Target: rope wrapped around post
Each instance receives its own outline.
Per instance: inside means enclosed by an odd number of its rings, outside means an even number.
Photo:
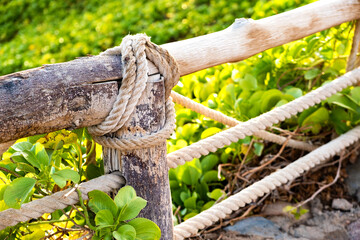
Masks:
[[[57,192],[49,196],[40,199],[34,200],[28,203],[23,204],[20,209],[15,209],[11,208],[0,212],[0,230],[1,230],[9,226],[13,226],[20,222],[26,221],[40,217],[46,213],[51,213],[59,209],[63,209],[66,207],[77,203],[79,199],[77,191],[76,192],[74,188],[70,188],[63,191]],[[116,172],[109,174],[105,175],[80,184],[77,188],[81,191],[83,199],[87,200],[88,198],[87,193],[93,190],[100,190],[104,192],[109,193],[120,188],[125,185],[125,179]]]
[[[177,83],[180,77],[178,65],[173,57],[164,49],[151,42],[149,37],[144,34],[138,34],[133,36],[129,35],[124,38],[120,46],[108,49],[100,55],[121,55],[123,66],[123,78],[119,93],[111,111],[104,121],[100,124],[96,126],[92,126],[88,128],[89,132],[93,135],[94,140],[100,144],[106,147],[127,150],[143,148],[147,146],[154,146],[165,139],[169,138],[175,128],[175,113],[172,101],[170,97],[171,90]],[[122,128],[127,121],[130,121],[130,117],[134,111],[137,104],[145,88],[148,77],[148,65],[147,58],[153,62],[165,79],[166,116],[166,122],[164,127],[157,132],[145,136],[128,138],[118,138],[109,136],[109,133],[113,133]]]

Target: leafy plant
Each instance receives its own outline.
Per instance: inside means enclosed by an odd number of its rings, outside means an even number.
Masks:
[[[94,232],[92,239],[96,240],[105,239],[105,240],[114,238],[118,240],[153,240],[160,239],[161,235],[161,232],[158,226],[150,220],[143,218],[135,218],[146,205],[146,200],[136,196],[135,190],[130,186],[126,186],[121,188],[113,200],[106,194],[98,190],[95,190],[88,193],[89,199],[87,207],[84,204],[81,198],[80,202],[84,211],[87,224]],[[95,218],[89,218],[88,212],[87,208],[88,208],[95,214]],[[80,197],[82,193],[78,190]]]

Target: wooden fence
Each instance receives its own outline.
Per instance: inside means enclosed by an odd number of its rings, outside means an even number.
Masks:
[[[73,129],[95,125],[103,121],[110,111],[117,96],[122,77],[122,67],[121,58],[117,56],[101,55],[85,57],[68,62],[48,65],[7,75],[0,77],[0,148],[5,148],[15,140],[20,138],[62,129]],[[274,47],[293,41],[346,22],[358,19],[360,15],[360,0],[322,0],[294,10],[259,20],[243,19],[236,19],[234,23],[225,30],[194,38],[162,45],[178,62],[181,76],[224,63],[240,61],[265,50]],[[163,143],[157,146],[149,148],[123,152],[112,149],[104,149],[104,160],[107,172],[118,170],[122,173],[128,184],[132,185],[140,196],[149,201],[143,215],[157,223],[162,231],[162,239],[173,239],[173,234],[171,200],[166,159],[166,145],[165,138]],[[164,108],[164,83],[157,68],[149,61],[150,69],[146,92],[139,103],[148,107],[132,116],[134,120],[130,126],[128,131],[136,134],[150,132],[160,128],[165,121]],[[155,115],[150,113],[156,111]]]

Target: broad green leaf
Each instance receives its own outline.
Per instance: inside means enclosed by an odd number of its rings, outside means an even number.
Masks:
[[[360,87],[353,87],[355,88],[351,89],[350,95],[352,99],[356,104],[360,105]]]
[[[225,196],[225,192],[221,189],[217,189],[219,188],[215,189],[210,193],[208,193],[208,196],[213,199],[216,200],[218,200],[220,197]]]
[[[314,134],[318,134],[320,132],[322,124],[329,120],[329,113],[327,109],[323,107],[321,107],[310,115],[303,121],[302,126],[311,126],[311,130]]]
[[[68,180],[70,180],[74,182],[74,183],[78,183],[80,181],[80,177],[78,173],[76,171],[69,169],[63,169],[51,174],[51,176],[56,184],[61,188],[65,187]]]
[[[218,177],[218,171],[214,170],[210,170],[212,171],[207,171],[203,176],[201,180],[201,181],[206,183],[213,182],[218,182],[220,181]]]
[[[278,90],[276,89],[272,89],[267,91],[266,91],[261,99],[261,112],[263,113],[268,111],[272,109],[276,104],[276,103],[282,99],[284,94]]]
[[[239,80],[239,84],[242,89],[251,91],[252,90],[256,90],[257,88],[257,80],[253,75],[249,74],[245,74],[244,78],[243,78]]]
[[[298,119],[298,123],[301,127],[302,125],[304,120],[319,108],[315,107],[309,107],[311,108],[306,109],[302,112],[301,112],[299,117]]]
[[[48,155],[44,148],[40,143],[36,143],[33,148],[35,147],[35,154],[36,158],[40,164],[40,165],[44,166],[48,166],[50,164],[50,160]]]
[[[181,181],[188,185],[195,185],[198,181],[199,177],[200,179],[201,174],[197,169],[191,166],[186,166],[185,170],[184,170],[182,175],[179,177]]]
[[[38,160],[34,154],[34,153],[29,150],[24,149],[21,153],[26,160],[28,162],[33,166],[39,169],[41,168],[40,164]]]
[[[123,221],[132,219],[136,217],[143,208],[147,205],[147,201],[143,199],[140,197],[136,197],[133,199],[122,208],[120,214],[119,220]]]
[[[104,209],[97,212],[95,218],[95,222],[96,226],[110,226],[114,224],[114,217],[110,211],[111,210],[105,209]]]
[[[295,98],[301,97],[302,95],[303,94],[301,89],[299,88],[292,87],[288,89],[284,92],[287,94],[291,95]]]
[[[9,207],[19,209],[26,199],[35,185],[36,181],[35,179],[26,177],[20,177],[22,178],[18,178],[11,182],[11,184],[7,186],[4,192],[4,196],[3,197],[5,202]]]
[[[113,237],[117,240],[134,240],[136,237],[136,231],[134,227],[128,224],[126,224],[121,226],[116,230],[118,231],[113,231]]]
[[[187,198],[184,202],[184,204],[185,208],[192,209],[196,209],[196,200],[197,198],[193,196],[194,197]]]
[[[219,128],[215,127],[211,127],[203,131],[201,135],[201,139],[203,139],[213,135],[217,133],[223,131]]]
[[[215,200],[214,202],[213,200],[208,202],[202,206],[201,211],[203,211],[208,209],[214,205],[215,204]]]
[[[334,104],[339,106],[350,110],[354,112],[356,112],[357,105],[347,97],[340,93],[336,93],[327,99],[327,102],[330,103]]]
[[[99,190],[94,190],[88,193],[89,200],[88,205],[91,210],[95,213],[97,213],[101,210],[107,209],[108,210],[112,213],[113,216],[117,216],[117,211],[118,209],[116,205],[112,199],[105,193]]]
[[[115,203],[119,209],[123,208],[126,204],[130,203],[131,201],[132,200],[136,198],[136,192],[133,187],[129,186],[123,186],[118,192],[114,199]]]
[[[219,161],[219,157],[214,154],[210,154],[206,156],[201,160],[201,167],[203,172],[206,172],[212,169],[217,165]]]
[[[161,232],[158,226],[153,222],[147,219],[141,218],[137,218],[129,222],[128,223],[128,224],[134,227],[136,231],[136,240],[156,240],[160,239],[161,235]]]
[[[307,71],[306,72],[304,76],[305,79],[307,80],[311,80],[318,76],[321,72],[321,70],[317,68],[312,68],[314,69],[311,69]]]
[[[20,142],[13,145],[10,147],[16,151],[30,150],[31,149],[33,145],[29,142],[25,142],[27,141],[23,142]]]
[[[32,173],[36,173],[35,168],[34,168],[30,165],[26,163],[18,162],[20,163],[16,163],[16,169],[20,171],[23,171],[27,173],[30,172]]]

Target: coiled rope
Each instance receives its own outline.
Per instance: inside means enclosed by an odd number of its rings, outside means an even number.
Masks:
[[[279,122],[291,117],[304,110],[319,103],[334,94],[358,82],[360,78],[360,68],[357,68],[315,90],[286,104],[276,108],[255,118],[251,119],[236,126],[199,141],[188,146],[171,153],[167,155],[168,166],[174,168],[179,165],[183,165],[186,161],[190,161],[194,159],[210,153],[210,152],[214,152],[218,149],[244,138],[253,135],[258,132]]]
[[[303,157],[290,164],[284,168],[275,172],[246,188],[234,195],[217,204],[180,224],[174,227],[174,235],[176,240],[179,240],[197,233],[197,231],[211,225],[220,219],[225,218],[227,214],[229,214],[254,201],[258,198],[280,186],[300,176],[303,172],[307,171],[315,166],[320,164],[339,153],[344,149],[359,140],[360,136],[360,125],[337,138],[320,147]]]
[[[123,40],[120,46],[108,49],[100,55],[121,55],[123,67],[123,78],[119,93],[111,111],[104,121],[96,126],[92,126],[88,128],[89,132],[93,135],[94,140],[105,147],[127,150],[136,149],[157,145],[169,137],[172,133],[175,127],[175,114],[172,102],[170,96],[171,89],[177,84],[179,77],[178,65],[174,59],[166,49],[161,48],[150,41],[150,38],[143,34],[139,34],[132,36],[126,36]],[[147,58],[153,62],[165,79],[166,117],[166,121],[164,127],[157,132],[142,136],[134,136],[130,138],[121,138],[114,137],[108,134],[117,132],[129,121],[142,94],[145,89],[148,78],[148,65]]]
[[[73,188],[58,192],[57,192],[49,196],[23,204],[20,209],[8,209],[0,212],[0,231],[8,226],[13,226],[20,222],[22,222],[41,217],[45,213],[51,213],[59,209],[63,209],[68,206],[78,203],[78,193]],[[100,190],[107,193],[111,192],[111,191],[120,189],[121,187],[125,185],[125,180],[118,172],[114,172],[91,180],[87,182],[81,183],[78,187],[82,194],[83,199],[87,200],[88,198],[87,193],[93,190]]]

